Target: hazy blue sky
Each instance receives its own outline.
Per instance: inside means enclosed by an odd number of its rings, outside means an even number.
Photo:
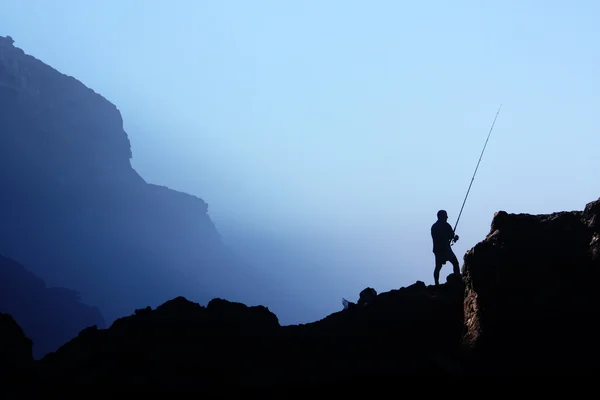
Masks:
[[[0,34],[13,36],[16,45],[103,94],[121,110],[133,147],[133,165],[147,180],[199,195],[210,204],[211,213],[223,231],[253,225],[264,231],[306,234],[363,245],[381,257],[367,267],[375,282],[392,285],[406,277],[431,281],[430,227],[439,208],[447,208],[453,225],[498,104],[504,104],[458,229],[462,239],[456,247],[459,257],[487,233],[493,213],[501,208],[510,212],[542,212],[582,208],[586,202],[600,197],[598,110],[600,103],[600,3],[595,1],[384,1],[322,0],[318,1],[84,0],[0,0]]]

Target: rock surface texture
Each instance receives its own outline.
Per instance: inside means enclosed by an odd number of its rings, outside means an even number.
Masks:
[[[561,374],[589,373],[595,365],[598,355],[598,297],[596,288],[600,266],[599,250],[600,214],[600,200],[588,203],[583,211],[560,212],[544,215],[510,214],[503,212],[495,213],[488,236],[465,255],[464,278],[466,284],[465,313],[466,332],[465,343],[472,351],[473,356],[483,362],[476,367],[484,373],[528,374],[532,373]]]

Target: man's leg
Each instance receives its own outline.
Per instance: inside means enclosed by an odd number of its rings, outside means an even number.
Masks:
[[[453,267],[453,273],[458,277],[460,277],[461,276],[459,264],[458,260],[455,254],[452,251],[451,256],[451,257],[449,261],[452,263]]]
[[[441,269],[443,265],[442,259],[436,256],[435,259],[434,279],[435,284],[436,286],[439,285],[439,277]]]

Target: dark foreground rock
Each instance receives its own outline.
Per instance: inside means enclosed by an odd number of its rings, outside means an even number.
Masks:
[[[4,313],[0,313],[0,371],[4,372],[30,366],[33,361],[32,354],[32,341],[26,337],[23,331],[14,319],[8,314]]]
[[[29,371],[15,370],[27,385],[5,385],[4,390],[21,396],[69,391],[81,396],[88,395],[91,387],[104,392],[190,392],[212,398],[235,398],[259,395],[277,397],[325,396],[329,395],[357,397],[365,389],[400,390],[405,378],[413,376],[426,377],[526,375],[595,375],[598,356],[597,334],[598,302],[594,287],[599,268],[598,247],[600,200],[587,205],[584,211],[536,215],[496,213],[489,235],[466,254],[462,280],[450,274],[448,283],[437,287],[418,282],[410,286],[378,295],[371,287],[363,291],[363,301],[314,323],[295,326],[280,326],[276,316],[264,307],[251,307],[214,298],[206,307],[178,297],[158,307],[138,310],[133,315],[116,320],[109,329],[87,328],[71,341],[38,362],[30,361],[23,350],[11,354],[9,364],[29,365]],[[27,349],[22,334],[16,332],[3,339],[3,348],[7,349],[6,341],[14,340],[16,349]]]
[[[600,267],[600,200],[588,204],[582,212],[559,212],[547,215],[510,214],[503,212],[496,212],[488,236],[465,255],[464,278],[467,287],[465,305],[466,344],[470,349],[474,367],[472,372],[486,374],[589,374],[595,371],[599,353],[598,334],[599,305],[597,286]]]
[[[84,394],[89,386],[110,390],[163,390],[212,394],[233,394],[239,391],[283,394],[297,390],[332,385],[393,384],[399,375],[432,375],[452,376],[461,374],[459,355],[462,332],[462,303],[464,288],[459,281],[434,288],[419,282],[409,287],[381,294],[366,306],[338,312],[314,323],[296,326],[280,326],[276,316],[264,307],[251,307],[218,299],[212,301],[205,307],[180,297],[170,301],[153,310],[149,308],[136,311],[134,315],[117,320],[106,330],[91,328],[82,331],[79,336],[40,362],[32,379],[31,391],[47,393],[66,387]]]
[[[26,336],[23,331],[14,319],[8,314],[0,313],[0,398],[5,398],[7,394],[13,394],[19,396],[26,392],[31,392],[26,388],[37,380],[36,378],[32,354],[32,341]]]

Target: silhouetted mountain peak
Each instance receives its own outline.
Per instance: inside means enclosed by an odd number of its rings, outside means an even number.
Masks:
[[[220,287],[236,280],[235,266],[208,214],[208,204],[198,197],[146,182],[131,166],[132,150],[120,113],[115,105],[73,77],[64,74],[14,46],[11,37],[0,38],[0,177],[0,185],[3,195],[0,204],[0,253],[21,263],[52,286],[68,287],[79,292],[85,301],[100,307],[108,321],[148,303],[155,305],[180,294],[207,301],[221,292]]]

